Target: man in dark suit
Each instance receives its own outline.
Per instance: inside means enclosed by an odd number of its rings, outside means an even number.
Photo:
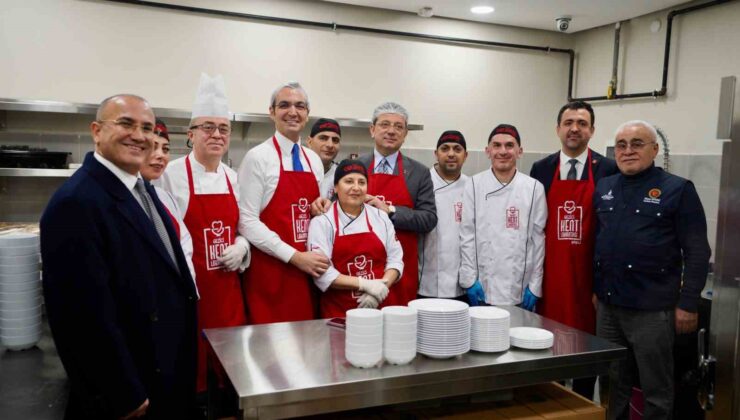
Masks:
[[[368,167],[368,195],[373,197],[368,203],[387,213],[393,223],[403,249],[404,273],[385,301],[385,305],[405,305],[411,300],[416,299],[418,288],[418,235],[432,231],[437,223],[437,218],[434,191],[429,169],[422,164],[399,153],[408,133],[408,113],[405,108],[395,102],[387,102],[374,109],[370,133],[375,142],[374,152],[358,158]]]
[[[197,293],[176,234],[167,213],[150,184],[140,178],[139,169],[153,145],[154,114],[145,99],[132,95],[117,95],[102,101],[91,129],[96,151],[87,154],[82,167],[54,194],[41,219],[41,248],[43,263],[43,284],[48,318],[55,343],[71,384],[71,392],[66,414],[68,419],[147,418],[187,418],[190,414],[195,392],[196,305]]]
[[[595,217],[591,198],[598,179],[617,173],[616,163],[590,149],[588,143],[594,132],[595,115],[590,104],[580,101],[565,104],[558,113],[556,131],[562,145],[561,150],[534,163],[530,175],[544,185],[548,204],[548,216],[546,228],[545,259],[543,286],[543,297],[538,306],[539,312],[547,317],[590,333],[595,333],[595,314],[592,290],[593,277],[592,266],[594,247]],[[573,390],[588,398],[593,398],[595,378],[574,379]]]

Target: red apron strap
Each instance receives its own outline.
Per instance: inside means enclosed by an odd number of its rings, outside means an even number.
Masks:
[[[187,155],[185,160],[187,176],[188,176],[188,181],[190,196],[192,197],[194,194],[194,183],[192,173],[192,169],[189,157],[189,155]]]

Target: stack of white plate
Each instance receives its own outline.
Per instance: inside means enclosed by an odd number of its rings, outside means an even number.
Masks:
[[[392,364],[400,365],[409,363],[416,357],[417,337],[417,312],[415,309],[403,306],[390,306],[382,309],[383,317],[383,327],[384,331],[383,340],[383,351],[385,360]]]
[[[469,308],[471,320],[471,349],[483,352],[499,352],[508,350],[510,343],[509,339],[510,313],[503,309],[490,306],[478,306]]]
[[[359,308],[347,310],[346,317],[345,357],[353,366],[363,368],[369,368],[374,366],[381,362],[383,355],[383,315],[380,310],[374,309]]]
[[[510,342],[512,346],[527,349],[546,349],[552,347],[554,338],[553,333],[545,329],[529,327],[515,327],[510,329]]]
[[[470,350],[470,322],[469,307],[466,303],[449,299],[419,299],[410,301],[408,306],[418,310],[417,352],[433,358],[448,358],[463,354]]]
[[[38,234],[16,233],[0,235],[0,341],[2,345],[12,350],[20,350],[32,347],[38,342],[41,336],[42,299],[39,266],[39,238]]]

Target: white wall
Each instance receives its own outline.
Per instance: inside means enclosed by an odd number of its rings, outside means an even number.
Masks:
[[[310,95],[312,114],[337,117],[370,118],[373,107],[385,100],[398,100],[410,110],[412,122],[424,124],[424,131],[410,134],[408,147],[433,147],[440,132],[457,127],[466,134],[473,149],[482,149],[489,132],[499,121],[520,125],[523,137],[533,145],[552,136],[552,115],[566,99],[568,62],[566,55],[453,45],[350,32],[335,33],[327,30],[207,16],[97,1],[73,0],[5,0],[0,18],[0,56],[5,64],[0,67],[0,97],[42,99],[94,103],[113,92],[128,91],[141,93],[156,107],[190,108],[200,71],[224,74],[232,110],[238,112],[266,112],[272,88],[291,78],[302,82]],[[258,1],[222,0],[205,2],[180,0],[176,3],[233,11],[470,38],[568,48],[572,40],[567,36],[550,32],[489,25],[438,18],[424,19],[416,15],[311,1]],[[356,141],[368,141],[364,131]]]
[[[668,96],[660,99],[630,100],[606,103],[595,103],[597,130],[593,140],[598,149],[613,142],[614,130],[623,122],[633,119],[645,119],[664,129],[670,140],[670,151],[677,154],[705,154],[716,155],[721,153],[721,145],[716,136],[720,81],[722,77],[731,75],[740,76],[740,1],[726,4],[675,17],[668,77]],[[661,85],[668,10],[631,20],[622,26],[619,93],[632,93],[659,90]],[[605,96],[612,69],[612,50],[614,25],[609,26],[581,32],[574,36],[578,60],[577,71],[576,96]],[[661,31],[653,34],[649,28],[653,19],[661,19]]]

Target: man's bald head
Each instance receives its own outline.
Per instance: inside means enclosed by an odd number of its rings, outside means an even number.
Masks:
[[[108,113],[111,109],[113,104],[120,106],[124,104],[127,99],[132,99],[140,101],[146,104],[146,107],[151,108],[147,100],[140,96],[133,94],[117,94],[106,98],[102,101],[98,107],[96,114],[96,120],[105,120]]]

